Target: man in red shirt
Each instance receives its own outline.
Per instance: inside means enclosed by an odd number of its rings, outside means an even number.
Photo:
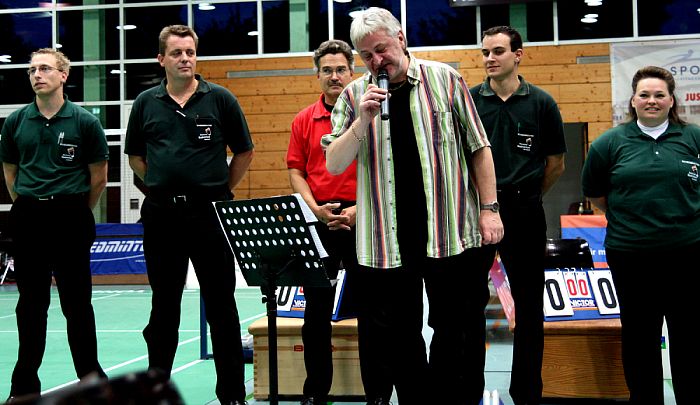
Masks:
[[[326,262],[326,267],[329,278],[334,279],[341,268],[347,269],[350,279],[357,268],[355,242],[355,224],[356,162],[352,163],[341,175],[333,176],[327,171],[325,156],[320,144],[322,136],[331,132],[331,114],[337,98],[344,88],[353,78],[354,57],[351,48],[346,42],[338,40],[324,41],[315,51],[313,58],[322,93],[318,101],[299,112],[292,123],[290,142],[287,155],[287,162],[292,190],[300,194],[319,220],[316,227],[323,245],[329,256]],[[304,287],[306,305],[302,335],[307,376],[304,386],[302,405],[325,404],[332,384],[333,373],[330,319],[333,311],[335,288],[317,287]],[[382,379],[367,375],[361,364],[365,390],[371,403],[377,403],[370,393],[372,389],[367,384],[375,384]],[[391,385],[382,393],[388,399],[391,395]],[[360,336],[360,353],[364,342]],[[344,301],[351,297],[345,296]]]

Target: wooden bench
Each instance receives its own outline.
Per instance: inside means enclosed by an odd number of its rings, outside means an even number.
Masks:
[[[617,399],[628,398],[629,394],[624,377],[621,356],[621,327],[619,319],[601,319],[599,320],[544,322],[545,341],[542,375],[543,376],[543,397],[577,398],[604,398]]]
[[[360,374],[357,333],[357,319],[347,319],[332,323],[332,336],[334,376],[330,395],[337,397],[353,397],[364,398],[364,392]],[[277,318],[278,372],[278,392],[280,396],[301,396],[306,375],[304,364],[304,348],[301,336],[301,328],[303,324],[303,319],[293,318]],[[269,350],[267,317],[263,317],[251,324],[248,329],[253,338],[254,350],[254,399],[259,400],[266,400],[269,396]]]
[[[624,377],[621,359],[620,319],[601,319],[603,320],[544,322],[545,340],[542,375],[543,381],[543,396],[547,398],[598,398],[623,399],[629,396]],[[359,358],[357,346],[357,319],[349,319],[333,323],[333,346],[334,378],[331,392],[332,396],[357,396],[361,398],[364,394],[359,369]],[[277,318],[278,340],[278,391],[281,396],[302,396],[305,373],[301,332],[304,319],[290,318]],[[256,400],[263,400],[269,397],[268,345],[267,318],[263,317],[251,324],[248,331],[254,336],[254,396]]]

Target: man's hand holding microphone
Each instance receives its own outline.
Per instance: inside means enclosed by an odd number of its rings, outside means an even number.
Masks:
[[[369,85],[361,101],[360,109],[368,123],[373,118],[379,113],[381,116],[382,120],[389,120],[389,100],[390,95],[388,91],[389,87],[389,76],[386,69],[379,69],[377,76],[377,83]]]

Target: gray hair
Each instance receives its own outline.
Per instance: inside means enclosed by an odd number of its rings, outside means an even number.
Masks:
[[[350,29],[350,37],[355,49],[357,49],[357,43],[366,36],[381,30],[385,31],[390,36],[397,37],[402,28],[401,24],[397,18],[386,9],[375,7],[371,7],[362,11],[358,16],[353,19]]]

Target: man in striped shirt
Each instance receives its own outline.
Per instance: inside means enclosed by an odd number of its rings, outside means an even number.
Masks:
[[[461,393],[464,345],[484,344],[484,306],[489,297],[487,273],[477,273],[480,245],[498,243],[504,235],[498,210],[480,210],[479,201],[497,207],[495,174],[489,144],[465,82],[458,72],[446,64],[417,59],[407,51],[407,42],[398,20],[389,11],[379,8],[368,8],[351,23],[350,37],[368,70],[367,74],[348,85],[337,101],[332,117],[333,131],[321,140],[327,151],[327,167],[331,173],[340,173],[357,158],[357,249],[367,324],[368,352],[376,373],[392,381],[401,404],[428,403],[427,387],[431,385],[431,400],[452,404],[481,399],[483,391]],[[422,294],[424,280],[430,307],[429,325],[434,329],[429,366],[422,334]],[[377,74],[384,69],[389,75],[388,90],[377,86]],[[389,120],[382,120],[379,114],[381,102],[389,102]],[[370,401],[373,393],[365,393]]]

